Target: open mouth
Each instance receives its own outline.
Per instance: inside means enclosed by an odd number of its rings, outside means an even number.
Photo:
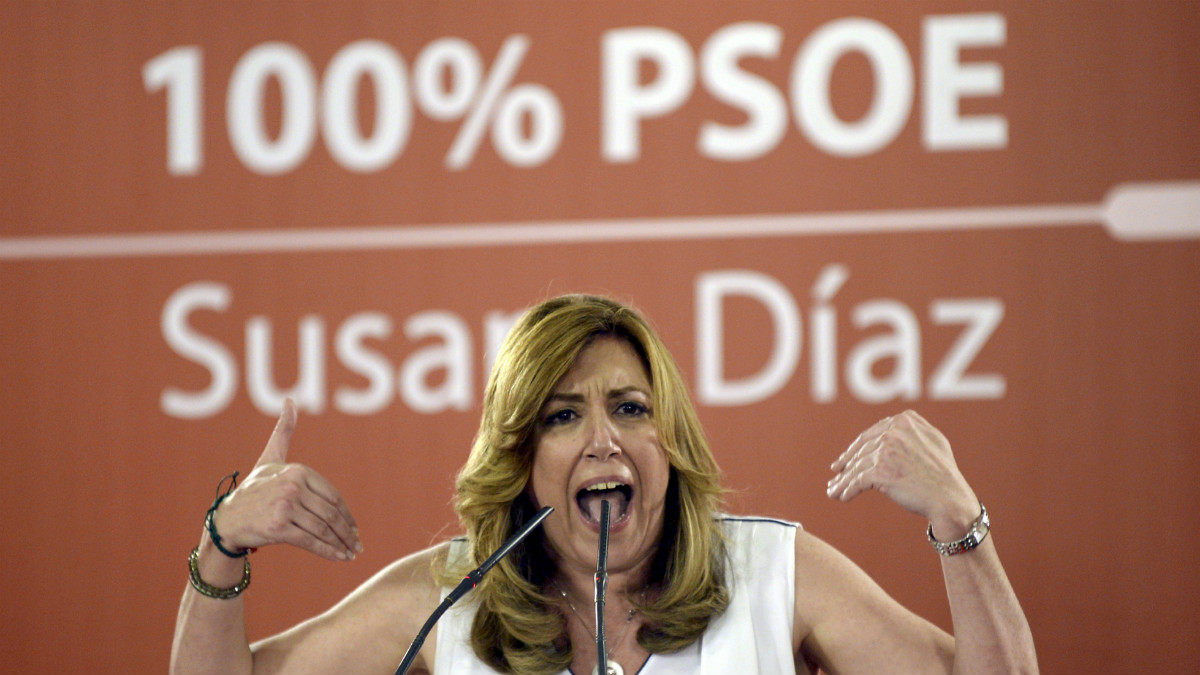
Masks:
[[[607,500],[610,504],[610,523],[622,522],[627,516],[633,493],[632,489],[629,485],[618,482],[601,482],[582,489],[576,494],[576,500],[585,519],[593,523],[599,524],[601,516],[601,502]]]

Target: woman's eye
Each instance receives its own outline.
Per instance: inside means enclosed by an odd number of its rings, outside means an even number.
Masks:
[[[626,416],[640,416],[646,414],[648,411],[647,407],[640,403],[632,401],[626,401],[619,404],[617,408],[617,413]]]
[[[574,410],[567,408],[552,412],[543,419],[546,426],[553,426],[563,424],[574,419],[576,415]]]

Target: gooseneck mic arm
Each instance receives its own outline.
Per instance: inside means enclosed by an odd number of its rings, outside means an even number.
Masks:
[[[601,513],[597,568],[595,579],[596,644],[597,650],[597,672],[602,675],[607,675],[608,671],[607,663],[605,625],[605,607],[608,576],[607,570],[608,545],[610,521],[610,503],[604,499],[601,503]]]
[[[483,575],[502,559],[521,541],[533,531],[554,509],[547,506],[538,511],[526,524],[478,567],[469,573],[464,578],[446,597],[434,611],[416,635],[395,672],[395,675],[405,675],[411,666],[432,627],[446,610],[481,581]]]

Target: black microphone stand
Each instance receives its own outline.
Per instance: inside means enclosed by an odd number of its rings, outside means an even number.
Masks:
[[[406,674],[432,628],[439,618],[460,598],[478,585],[484,574],[503,558],[553,511],[553,507],[547,506],[538,511],[533,518],[529,521],[478,567],[469,573],[447,596],[434,611],[419,631],[396,670],[394,675],[402,675]]]

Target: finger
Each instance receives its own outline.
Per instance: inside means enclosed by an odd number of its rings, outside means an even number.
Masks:
[[[857,473],[852,480],[848,481],[844,488],[837,497],[839,500],[844,502],[849,501],[865,491],[876,487],[874,477],[876,473],[874,465],[863,471]]]
[[[886,428],[879,430],[864,432],[843,455],[835,465],[836,469],[834,480],[848,471],[865,456],[877,450],[882,442],[887,432]],[[831,479],[830,483],[835,482]]]
[[[293,525],[284,532],[281,541],[311,552],[324,558],[335,561],[345,561],[353,558],[340,544],[334,545],[322,540],[313,534],[299,526]]]
[[[362,545],[357,532],[357,527],[345,517],[348,510],[344,511],[336,505],[332,504],[319,494],[310,491],[301,496],[301,504],[305,510],[321,523],[321,528],[327,528],[332,535],[332,539],[323,535],[325,529],[320,529],[320,538],[329,543],[344,546],[347,551],[356,553],[362,551]],[[318,530],[308,529],[314,534],[319,534]]]
[[[357,539],[357,522],[341,494],[328,480],[315,471],[308,471],[305,476],[305,483],[310,490],[340,512],[342,518],[353,531],[355,539]]]
[[[868,487],[874,486],[876,482],[874,478],[880,462],[880,453],[885,439],[881,435],[875,442],[843,471],[837,483],[830,492],[830,496],[843,501],[847,501]]]
[[[877,437],[877,431],[872,427],[858,436],[837,459],[830,467],[836,474],[843,472],[847,466],[855,460],[865,446]]]
[[[333,549],[338,559],[353,559],[356,552],[341,539],[335,529],[334,525],[320,515],[308,510],[303,503],[293,512],[292,524],[296,528],[311,536],[318,541]]]
[[[836,473],[840,473],[851,460],[856,457],[864,446],[878,438],[880,434],[892,425],[893,417],[886,417],[873,425],[858,436],[855,440],[838,458],[830,467]]]
[[[330,560],[346,560],[354,558],[352,554],[341,541],[332,529],[303,505],[306,500],[324,503],[319,497],[310,493],[300,475],[307,468],[297,465],[290,465],[277,475],[283,477],[283,481],[275,480],[274,484],[278,486],[271,497],[269,510],[262,520],[264,542],[251,545],[260,546],[273,543],[285,543],[304,549]],[[337,513],[329,507],[328,512]]]
[[[255,467],[270,463],[285,463],[291,436],[294,431],[297,420],[297,414],[294,403],[291,398],[286,398],[279,418],[262,454],[256,463]]]
[[[882,434],[869,441],[869,445],[862,446],[854,457],[850,459],[838,474],[827,483],[827,495],[833,498],[839,498],[848,485],[860,474],[877,463],[878,459],[878,452],[883,442]]]

